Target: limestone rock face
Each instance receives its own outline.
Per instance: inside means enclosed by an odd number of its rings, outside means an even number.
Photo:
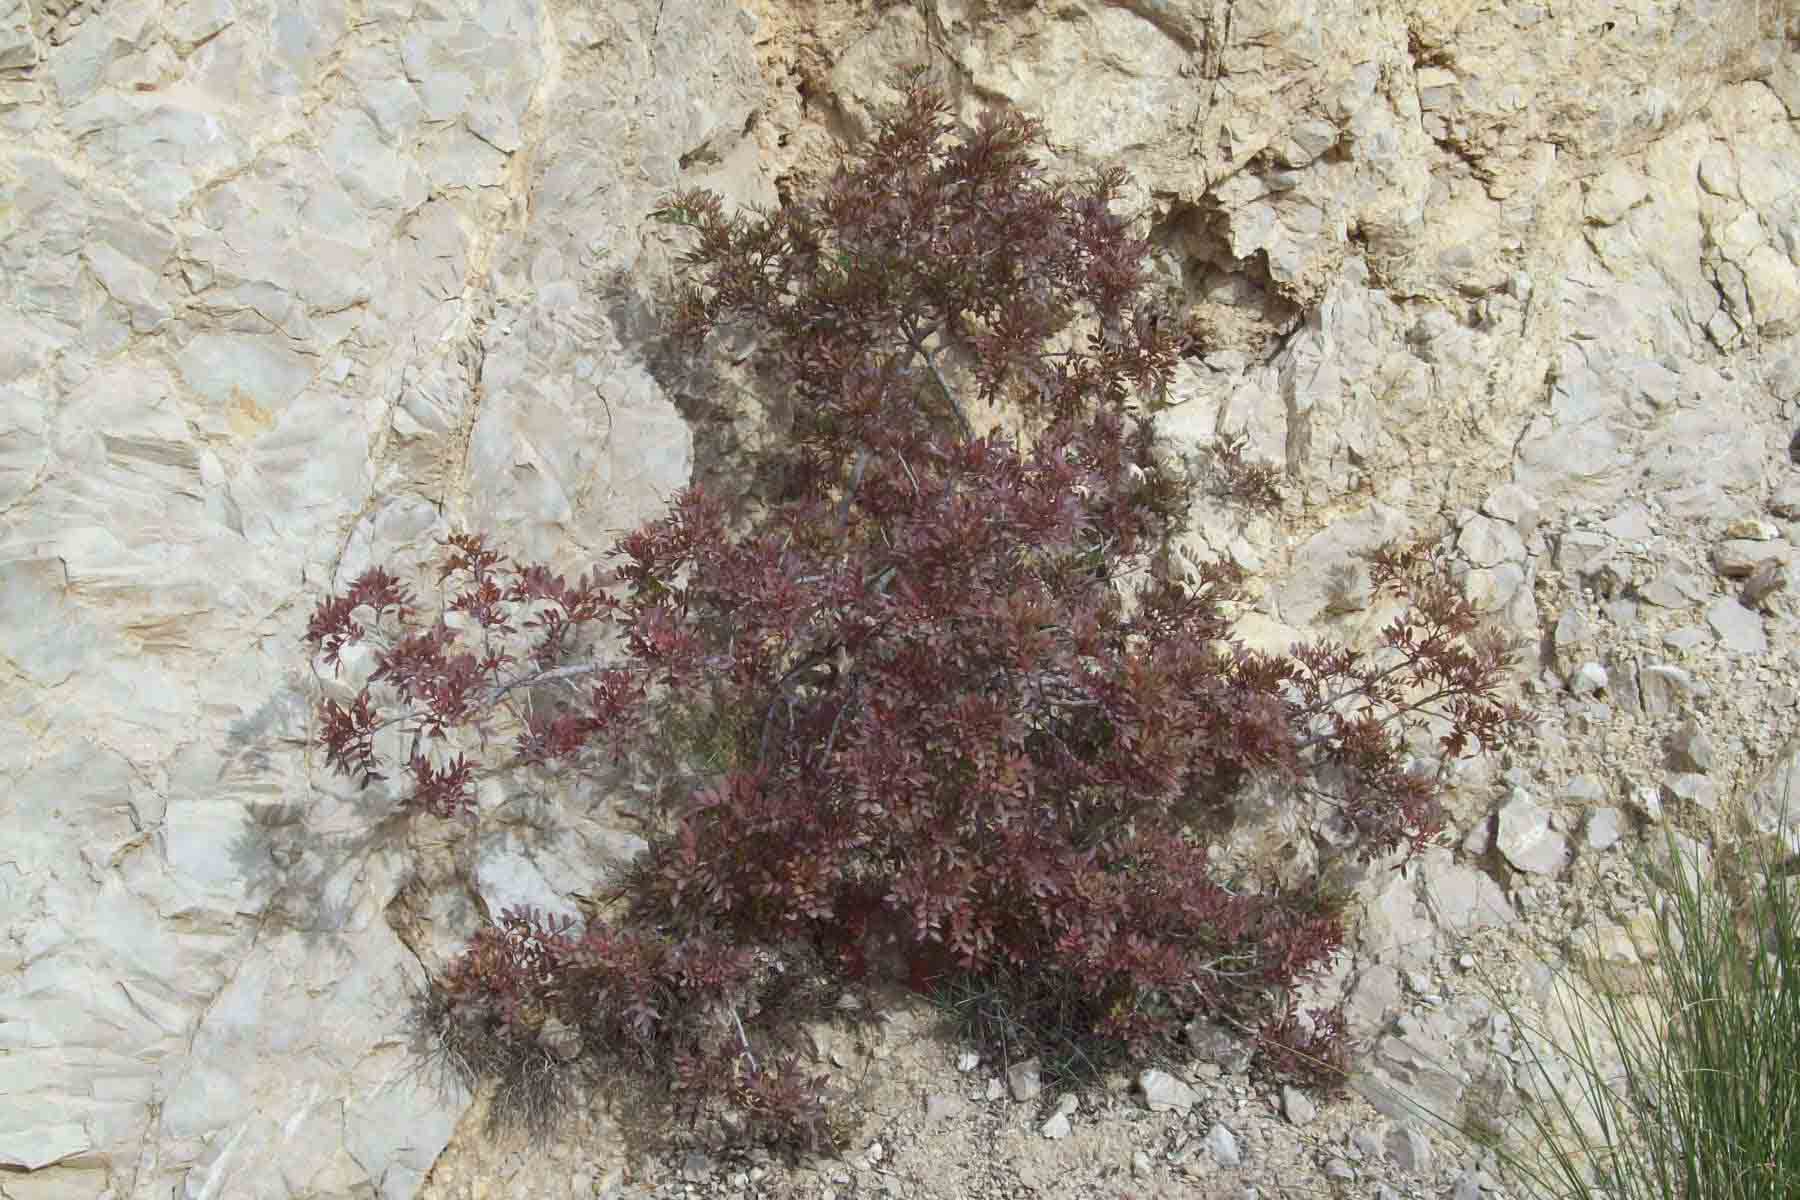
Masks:
[[[1289,471],[1289,507],[1273,519],[1202,505],[1195,548],[1263,569],[1266,621],[1355,641],[1386,619],[1356,566],[1361,549],[1446,519],[1479,606],[1536,643],[1546,638],[1533,589],[1555,564],[1544,529],[1594,540],[1610,601],[1685,609],[1729,649],[1744,667],[1792,640],[1792,616],[1745,609],[1657,549],[1679,524],[1769,512],[1790,519],[1800,390],[1800,94],[1792,6],[1620,0],[1511,5],[1081,0],[1058,4],[829,5],[820,0],[432,0],[0,0],[0,728],[0,1158],[11,1194],[36,1197],[413,1197],[469,1103],[418,1075],[397,1029],[406,997],[491,907],[525,901],[575,914],[584,867],[637,844],[597,803],[532,810],[495,796],[469,862],[435,863],[309,750],[322,677],[299,650],[311,604],[376,562],[406,568],[453,528],[489,530],[513,552],[579,570],[689,480],[698,452],[652,344],[673,246],[645,216],[672,187],[710,185],[738,203],[774,203],[777,177],[864,133],[895,65],[948,55],[962,117],[1009,104],[1045,119],[1061,173],[1121,164],[1134,172],[1161,288],[1211,332],[1211,353],[1179,376],[1166,429],[1190,444],[1231,433]],[[1512,919],[1506,896],[1471,867],[1433,860],[1431,907],[1400,895],[1378,928],[1415,943]],[[1656,702],[1657,657],[1608,671],[1620,708],[1653,718],[1708,694],[1686,684]],[[1384,1011],[1422,961],[1396,951],[1368,1008]],[[1656,523],[1574,528],[1630,503]]]
[[[565,17],[537,0],[423,5],[203,0],[0,4],[0,697],[0,812],[10,847],[0,868],[0,1158],[30,1196],[413,1196],[468,1101],[430,1086],[413,1065],[398,1023],[422,970],[395,914],[414,865],[367,800],[327,778],[305,750],[318,689],[296,641],[315,598],[377,561],[417,560],[453,525],[494,530],[519,551],[577,568],[688,481],[692,435],[645,366],[641,331],[623,329],[661,251],[642,242],[643,218],[661,191],[688,180],[717,182],[745,201],[768,198],[735,149],[762,90],[743,13],[725,0],[671,6],[612,4]],[[494,852],[477,885],[499,897],[542,900],[518,881],[530,857]],[[469,930],[475,907],[434,904],[452,941]],[[709,172],[682,172],[683,155],[710,144],[719,155]]]

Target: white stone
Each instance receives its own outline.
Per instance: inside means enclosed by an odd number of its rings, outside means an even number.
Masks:
[[[1059,1099],[1055,1110],[1040,1128],[1042,1136],[1050,1140],[1060,1140],[1067,1137],[1072,1129],[1071,1118],[1080,1106],[1076,1096],[1072,1094],[1064,1094]]]
[[[1039,1060],[1034,1057],[1010,1066],[1006,1072],[1007,1086],[1013,1099],[1019,1102],[1034,1100],[1042,1092],[1042,1085]]]
[[[1737,653],[1754,656],[1767,654],[1768,644],[1763,627],[1763,619],[1758,613],[1744,607],[1734,599],[1723,599],[1710,604],[1706,611],[1707,622],[1727,649]]]
[[[1593,810],[1588,814],[1585,825],[1585,841],[1589,849],[1598,852],[1608,850],[1621,840],[1623,825],[1623,813],[1617,808],[1605,807]]]
[[[1687,670],[1665,664],[1649,664],[1638,671],[1638,683],[1645,712],[1652,716],[1663,716],[1684,708],[1688,699],[1706,694],[1702,686]]]
[[[1743,266],[1746,288],[1758,331],[1766,337],[1786,337],[1800,329],[1800,267],[1784,252],[1770,245],[1758,245],[1749,255]]]
[[[1477,517],[1464,526],[1458,540],[1458,550],[1474,565],[1480,567],[1493,567],[1503,562],[1520,562],[1526,557],[1520,534],[1509,523],[1487,517]]]
[[[1497,845],[1509,863],[1517,869],[1532,874],[1553,875],[1559,873],[1569,860],[1566,838],[1550,829],[1549,811],[1539,806],[1523,790],[1515,790],[1511,798],[1498,812]]]
[[[1187,1111],[1198,1101],[1199,1096],[1189,1085],[1166,1072],[1158,1069],[1149,1069],[1140,1073],[1137,1083],[1146,1105],[1152,1111]]]
[[[1606,689],[1608,682],[1608,675],[1605,667],[1596,662],[1587,662],[1578,667],[1570,681],[1570,691],[1577,696],[1586,696]]]
[[[1297,1126],[1303,1126],[1311,1123],[1317,1116],[1317,1106],[1305,1093],[1291,1086],[1283,1086],[1280,1094],[1283,1114],[1290,1123]]]
[[[1589,219],[1600,225],[1612,225],[1622,219],[1633,207],[1649,198],[1650,182],[1621,163],[1605,171],[1588,186],[1585,207]]]
[[[1515,914],[1502,888],[1486,873],[1468,865],[1453,862],[1447,852],[1427,852],[1424,860],[1422,885],[1427,904],[1435,918],[1445,930],[1460,935],[1509,923]]]
[[[1205,1135],[1204,1142],[1206,1150],[1219,1165],[1227,1168],[1239,1166],[1242,1161],[1242,1153],[1237,1138],[1232,1131],[1222,1124],[1216,1122]]]
[[[1508,484],[1495,489],[1481,504],[1482,514],[1508,522],[1515,526],[1521,538],[1529,539],[1536,529],[1541,509],[1536,499],[1516,485]]]

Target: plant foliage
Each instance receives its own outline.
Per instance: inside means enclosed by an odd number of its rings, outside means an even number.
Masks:
[[[1711,856],[1665,829],[1660,840],[1634,854],[1637,877],[1659,900],[1654,942],[1640,981],[1599,972],[1555,988],[1554,1021],[1533,1021],[1496,986],[1488,985],[1507,1021],[1521,1033],[1523,1112],[1499,1121],[1499,1159],[1524,1194],[1567,1200],[1768,1200],[1800,1194],[1800,1065],[1800,892],[1764,846],[1738,844]],[[1589,928],[1572,947],[1594,962],[1601,961],[1600,934]]]
[[[1021,116],[990,117],[958,139],[942,96],[915,75],[872,139],[804,200],[738,217],[704,191],[674,195],[656,215],[691,238],[673,334],[698,353],[725,322],[757,332],[763,381],[796,401],[779,490],[745,527],[733,528],[719,499],[694,488],[618,543],[610,570],[570,583],[461,535],[446,546],[449,623],[418,624],[410,595],[380,569],[318,607],[307,640],[329,665],[353,642],[378,640],[375,673],[351,700],[324,703],[321,736],[331,765],[366,782],[379,778],[376,735],[392,724],[410,734],[414,804],[439,814],[472,813],[472,766],[439,746],[453,728],[513,714],[515,763],[571,764],[636,755],[656,737],[660,714],[714,731],[714,744],[661,831],[609,892],[613,917],[578,928],[517,912],[479,935],[434,992],[440,1028],[489,1074],[542,1060],[546,1037],[578,1054],[669,1078],[696,1111],[731,1111],[766,1137],[816,1147],[832,1141],[822,1083],[798,1067],[777,993],[802,975],[912,982],[1004,977],[1037,999],[1019,1011],[1089,1041],[1144,1050],[1204,1012],[1261,1025],[1271,1064],[1292,1066],[1342,1051],[1337,1015],[1301,1019],[1286,996],[1341,945],[1342,911],[1316,888],[1230,885],[1191,831],[1256,780],[1333,811],[1365,860],[1422,845],[1439,830],[1438,774],[1408,764],[1408,738],[1436,736],[1446,759],[1515,733],[1521,714],[1496,698],[1511,657],[1419,548],[1377,556],[1374,578],[1402,603],[1377,653],[1320,645],[1271,656],[1233,641],[1234,571],[1172,553],[1193,485],[1158,448],[1155,413],[1190,337],[1145,297],[1147,245],[1113,209],[1125,178],[1114,170],[1080,188],[1047,179],[1032,154],[1041,129]],[[975,432],[973,407],[1001,405],[1026,424],[1023,438]],[[580,697],[573,705],[535,703],[548,684]],[[618,650],[606,660],[578,657],[604,637]]]

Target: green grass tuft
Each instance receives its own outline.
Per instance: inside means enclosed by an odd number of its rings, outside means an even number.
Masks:
[[[1665,867],[1644,859],[1641,868],[1664,900],[1655,929],[1657,956],[1639,991],[1597,971],[1590,990],[1557,990],[1564,1035],[1525,1037],[1532,1056],[1525,1069],[1540,1097],[1523,1105],[1526,1152],[1501,1150],[1499,1157],[1527,1194],[1560,1200],[1759,1200],[1800,1197],[1800,973],[1800,909],[1794,881],[1753,851],[1742,851],[1704,870],[1669,837]]]

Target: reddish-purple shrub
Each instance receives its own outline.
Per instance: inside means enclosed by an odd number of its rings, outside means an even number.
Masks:
[[[1420,548],[1384,551],[1370,563],[1376,584],[1403,603],[1374,654],[1321,644],[1269,656],[1232,641],[1233,570],[1171,552],[1194,485],[1157,449],[1155,407],[1190,339],[1144,297],[1146,244],[1110,209],[1124,177],[1111,172],[1083,191],[1044,180],[1031,157],[1034,122],[996,117],[954,143],[943,99],[915,78],[869,145],[808,199],[753,218],[726,218],[716,196],[684,192],[657,214],[695,237],[674,333],[694,348],[726,320],[760,330],[763,380],[796,400],[777,491],[741,524],[698,488],[617,544],[614,570],[570,584],[537,565],[511,564],[471,534],[451,539],[444,569],[462,627],[414,625],[410,596],[380,569],[318,607],[307,640],[331,664],[349,644],[381,634],[374,675],[350,703],[326,702],[321,735],[335,769],[377,779],[374,737],[387,722],[411,731],[415,803],[439,814],[471,811],[473,770],[463,754],[435,766],[429,743],[504,711],[515,717],[517,763],[635,754],[678,709],[720,733],[726,750],[609,893],[616,916],[579,930],[520,913],[481,933],[433,993],[445,1034],[491,1073],[544,1062],[545,1029],[587,1058],[660,1072],[694,1103],[725,1101],[762,1132],[817,1146],[830,1138],[819,1086],[780,1052],[787,1008],[769,995],[806,971],[1006,982],[1014,1030],[1091,1045],[1148,1048],[1205,1011],[1259,1025],[1273,1067],[1338,1062],[1342,1014],[1299,1020],[1286,996],[1341,945],[1341,904],[1312,886],[1237,888],[1220,877],[1195,829],[1222,821],[1252,779],[1332,810],[1364,860],[1423,845],[1439,830],[1438,775],[1409,765],[1409,737],[1435,735],[1445,760],[1516,733],[1522,715],[1496,698],[1511,656]],[[1004,404],[1027,424],[1025,441],[975,432],[966,400]],[[554,712],[517,702],[535,687],[581,680],[586,703]],[[1237,491],[1265,494],[1272,480],[1228,447],[1224,464]],[[582,659],[600,634],[615,635],[613,659]]]

